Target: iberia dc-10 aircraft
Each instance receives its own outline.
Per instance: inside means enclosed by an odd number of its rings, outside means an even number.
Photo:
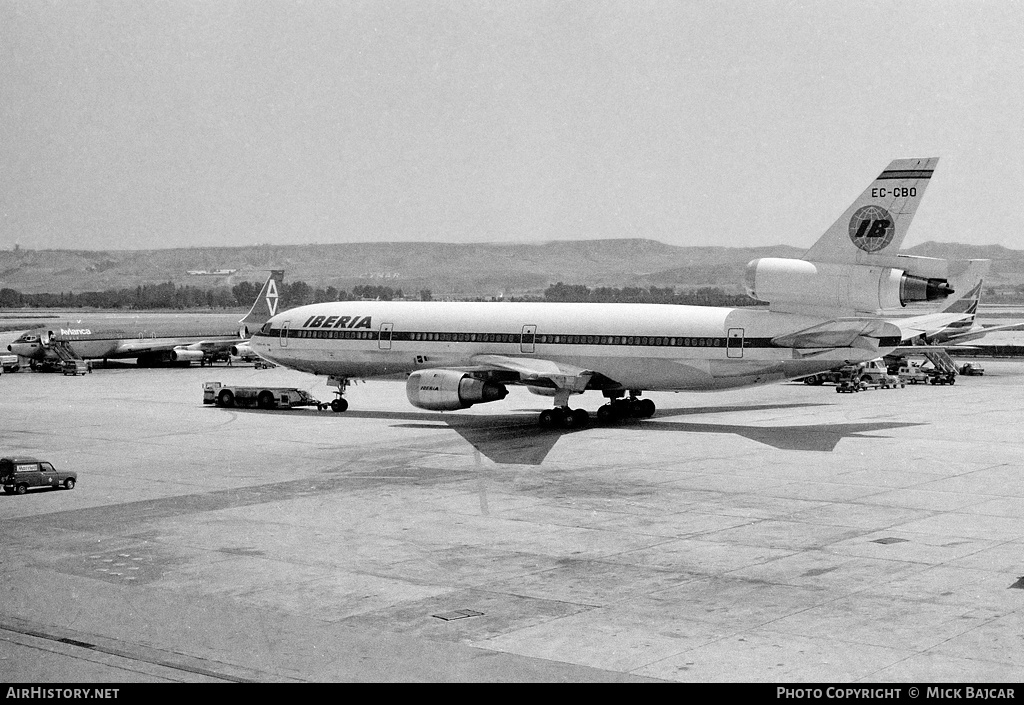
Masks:
[[[535,392],[553,396],[554,407],[540,413],[540,425],[574,427],[588,422],[589,412],[570,408],[570,396],[594,389],[609,400],[597,412],[600,421],[610,422],[623,417],[649,417],[656,411],[652,400],[639,398],[643,391],[711,391],[761,384],[801,377],[849,363],[875,359],[898,347],[905,336],[918,334],[913,317],[887,318],[885,313],[921,307],[934,312],[953,291],[951,284],[969,263],[897,254],[938,160],[931,158],[894,160],[801,259],[762,258],[749,263],[745,277],[748,294],[768,308],[730,308],[651,304],[517,303],[348,301],[301,306],[272,317],[252,338],[250,345],[259,355],[284,366],[329,377],[328,383],[339,388],[331,407],[338,412],[348,408],[343,393],[351,379],[407,373],[407,397],[414,406],[430,410],[456,410],[505,398],[508,385],[523,385]]]
[[[244,357],[251,352],[247,345],[252,333],[278,312],[279,288],[283,280],[283,270],[274,270],[269,276],[248,314],[239,321],[225,321],[223,316],[210,317],[210,321],[183,323],[165,322],[151,328],[142,327],[137,316],[119,316],[112,318],[79,321],[66,327],[40,328],[26,332],[8,346],[8,350],[30,360],[31,365],[59,363],[63,352],[85,359],[109,359],[136,358],[139,365],[200,362],[228,353]]]

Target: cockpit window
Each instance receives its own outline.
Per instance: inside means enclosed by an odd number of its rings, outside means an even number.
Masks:
[[[269,335],[271,328],[271,323],[267,322],[261,327],[260,332],[261,335]]]

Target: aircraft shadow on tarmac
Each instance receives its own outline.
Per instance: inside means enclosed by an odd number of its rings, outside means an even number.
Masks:
[[[797,403],[744,406],[695,407],[660,409],[652,419],[628,419],[609,426],[594,424],[576,429],[544,429],[537,424],[537,409],[521,409],[523,413],[481,416],[455,413],[370,411],[350,410],[341,415],[310,410],[297,410],[278,412],[292,414],[299,413],[320,418],[342,418],[347,417],[409,422],[394,424],[398,428],[453,430],[491,461],[500,464],[540,465],[559,439],[564,436],[596,430],[606,430],[676,432],[738,435],[777,449],[831,452],[843,438],[872,438],[873,432],[922,425],[918,423],[894,422],[877,422],[765,426],[667,421],[671,417],[743,411],[780,410],[822,406],[818,404]],[[232,409],[237,412],[269,413],[265,411]]]

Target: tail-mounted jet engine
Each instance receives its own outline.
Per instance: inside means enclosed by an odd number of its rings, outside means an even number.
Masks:
[[[438,411],[457,410],[467,408],[477,403],[486,403],[501,400],[508,394],[507,388],[502,384],[479,379],[458,371],[446,370],[421,370],[412,373],[407,380],[406,389],[409,402],[419,408]]]
[[[866,312],[904,307],[909,303],[935,301],[946,298],[954,292],[946,279],[914,276],[902,270],[889,267],[819,263],[793,259],[773,258],[762,258],[749,262],[745,275],[745,284],[748,295],[759,301],[771,303],[773,309],[802,308],[817,306],[832,308],[839,307],[853,311]]]

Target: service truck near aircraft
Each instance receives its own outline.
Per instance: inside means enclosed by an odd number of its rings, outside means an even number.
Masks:
[[[219,382],[205,382],[203,386],[203,403],[224,407],[257,407],[263,409],[284,409],[314,406],[320,411],[330,405],[314,398],[306,391],[298,388],[288,387],[247,386],[223,385]]]

